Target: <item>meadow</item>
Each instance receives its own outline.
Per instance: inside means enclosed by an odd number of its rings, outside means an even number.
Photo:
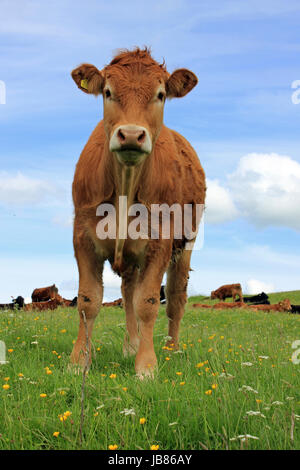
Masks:
[[[86,378],[84,388],[84,419],[81,423],[82,374],[76,375],[68,370],[69,356],[77,334],[78,314],[75,308],[59,308],[55,311],[32,313],[19,311],[0,312],[0,339],[5,342],[7,363],[0,365],[0,449],[67,449],[169,450],[232,449],[300,449],[300,365],[292,361],[292,343],[300,338],[300,316],[284,313],[268,313],[238,310],[193,309],[193,302],[214,303],[200,296],[189,299],[181,328],[180,350],[174,351],[165,348],[167,329],[165,307],[161,305],[155,328],[155,347],[158,359],[158,369],[154,379],[141,381],[136,378],[134,370],[134,358],[123,358],[122,347],[125,330],[125,314],[121,307],[107,307],[102,309],[95,324],[93,339],[93,364]],[[270,294],[271,302],[289,297],[292,303],[300,304],[300,291]]]

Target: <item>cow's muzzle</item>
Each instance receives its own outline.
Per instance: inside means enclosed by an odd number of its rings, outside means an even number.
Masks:
[[[135,125],[121,125],[115,129],[111,137],[109,147],[110,151],[116,153],[119,161],[124,164],[129,166],[139,164],[152,150],[152,145],[149,133],[146,128]]]

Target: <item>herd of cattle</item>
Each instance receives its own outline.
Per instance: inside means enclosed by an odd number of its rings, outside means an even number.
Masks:
[[[285,299],[275,304],[270,303],[268,295],[263,292],[257,295],[243,297],[242,289],[240,284],[231,284],[219,287],[217,290],[211,292],[211,299],[218,299],[222,301],[213,305],[197,303],[192,305],[195,308],[211,308],[215,309],[238,308],[250,308],[257,311],[272,311],[296,313],[300,314],[300,305],[295,305],[291,304],[289,299]],[[226,302],[226,298],[231,298],[232,296],[233,302]],[[237,295],[239,299],[236,299]]]
[[[240,308],[248,307],[254,310],[286,312],[295,313],[300,313],[300,305],[295,305],[291,304],[289,298],[274,304],[270,303],[268,295],[263,292],[259,294],[250,296],[243,296],[242,289],[240,284],[223,285],[216,290],[211,292],[210,299],[219,299],[221,302],[213,304],[194,303],[192,308],[210,308],[217,309]],[[22,309],[26,311],[36,310],[40,311],[53,310],[60,306],[73,307],[77,307],[77,296],[72,300],[65,299],[58,293],[58,289],[54,284],[51,286],[38,288],[33,291],[31,296],[32,302],[26,305],[23,297],[19,296],[10,303],[4,304],[0,304],[0,309],[4,310],[11,309]],[[113,307],[118,306],[122,307],[122,297],[114,301],[102,303],[103,307]],[[164,286],[161,286],[160,293],[160,303],[165,305],[166,301]],[[226,302],[226,298],[232,298],[234,302]]]

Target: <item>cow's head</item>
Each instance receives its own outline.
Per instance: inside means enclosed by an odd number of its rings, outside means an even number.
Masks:
[[[109,145],[109,150],[115,154],[119,162],[129,166],[139,164],[151,153],[162,126],[164,105],[166,98],[183,97],[197,84],[197,77],[190,71],[186,69],[177,69],[170,75],[163,64],[158,64],[151,56],[148,49],[122,52],[113,59],[110,64],[100,71],[94,65],[84,64],[72,71],[72,77],[80,89],[86,93],[97,95],[102,94],[104,106],[104,126]]]
[[[211,299],[216,299],[217,297],[216,293],[217,292],[213,291],[211,293]]]

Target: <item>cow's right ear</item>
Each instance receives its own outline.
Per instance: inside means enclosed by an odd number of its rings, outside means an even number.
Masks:
[[[78,87],[80,89],[86,93],[90,94],[94,94],[96,96],[102,93],[104,78],[101,72],[94,65],[88,64],[83,64],[78,67],[72,71],[71,75]]]

